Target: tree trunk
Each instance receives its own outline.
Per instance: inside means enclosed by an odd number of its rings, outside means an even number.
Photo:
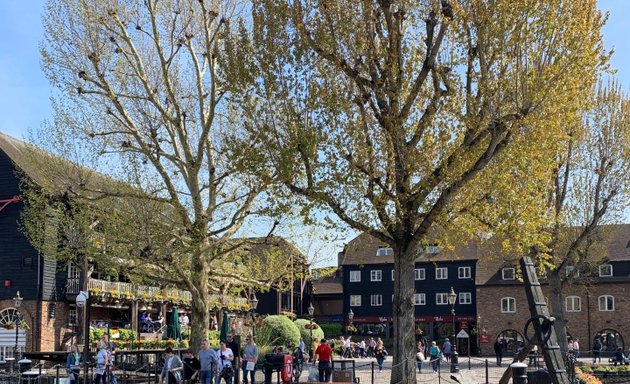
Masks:
[[[209,326],[208,292],[208,265],[202,256],[196,256],[192,264],[191,279],[192,285],[196,288],[191,290],[192,297],[191,314],[191,326],[190,347],[195,351],[195,347],[199,347],[201,341],[207,339]]]
[[[558,343],[562,352],[566,353],[568,350],[567,334],[566,325],[567,323],[565,314],[564,299],[562,292],[562,284],[563,286],[562,275],[561,270],[555,269],[557,270],[550,271],[548,275],[548,281],[551,293],[551,309],[550,314],[555,318],[554,327]]]
[[[415,308],[414,304],[415,284],[414,276],[415,260],[415,253],[409,250],[403,253],[399,250],[394,250],[395,254],[394,291],[393,316],[394,334],[393,364],[390,383],[397,383],[416,384],[416,370],[415,353],[416,349],[415,332]]]

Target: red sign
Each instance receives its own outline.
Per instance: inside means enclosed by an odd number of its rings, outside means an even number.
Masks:
[[[386,323],[393,322],[393,318],[390,316],[362,316],[354,315],[352,322],[355,323]],[[449,315],[445,315],[443,316],[416,316],[415,319],[416,322],[453,322],[453,316]],[[460,315],[455,315],[455,321],[467,324],[465,329],[468,329],[468,322],[476,320],[474,316]]]
[[[490,343],[491,341],[491,335],[487,334],[481,334],[480,337],[480,342],[483,343]]]

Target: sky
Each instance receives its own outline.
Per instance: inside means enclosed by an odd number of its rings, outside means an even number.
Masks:
[[[39,45],[43,36],[41,17],[45,2],[41,0],[0,0],[0,131],[20,139],[27,138],[29,129],[35,130],[45,121],[51,119],[52,112],[49,99],[52,90],[42,72],[40,64]],[[630,23],[627,18],[630,13],[630,0],[598,0],[599,9],[611,12],[604,30],[604,36],[606,47],[615,51],[611,64],[618,71],[617,76],[626,91],[630,92]],[[342,249],[330,250],[332,257]]]

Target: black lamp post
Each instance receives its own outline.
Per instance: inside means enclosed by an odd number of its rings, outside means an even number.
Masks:
[[[17,291],[17,295],[13,298],[14,302],[14,306],[16,310],[14,314],[14,325],[16,330],[15,337],[15,344],[14,357],[19,360],[19,343],[18,345],[19,329],[21,324],[20,317],[19,309],[23,300],[23,299],[20,295],[19,291]]]
[[[448,302],[451,307],[452,322],[453,334],[453,340],[451,357],[451,361],[450,372],[455,373],[459,372],[458,363],[457,346],[456,348],[457,340],[457,336],[455,328],[455,306],[457,295],[454,291],[453,287],[451,287],[451,291],[448,295]]]
[[[314,310],[315,310],[311,301],[308,308],[307,309],[310,321],[309,329],[310,333],[310,337],[309,356],[312,360],[314,356],[313,353],[313,330]]]
[[[254,291],[250,297],[249,301],[251,309],[252,321],[252,336],[255,337],[256,325],[256,311],[259,301],[256,296]]]

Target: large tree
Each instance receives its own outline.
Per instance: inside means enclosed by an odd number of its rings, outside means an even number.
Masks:
[[[330,212],[351,227],[379,239],[393,248],[395,261],[394,310],[394,367],[391,382],[414,383],[414,265],[427,241],[429,230],[445,234],[469,234],[480,228],[486,233],[500,229],[487,227],[490,222],[513,234],[517,247],[536,244],[536,231],[545,223],[544,194],[538,186],[550,175],[552,161],[566,138],[561,122],[574,121],[596,78],[597,67],[603,60],[600,31],[603,21],[592,0],[509,0],[342,1],[258,0],[254,2],[254,33],[251,45],[251,72],[257,76],[252,91],[239,100],[249,113],[252,126],[266,125],[263,137],[268,147],[268,162],[290,192],[309,201],[312,206],[325,211],[316,215],[326,221]],[[245,45],[247,34],[239,40]]]
[[[55,121],[39,131],[39,144],[81,166],[55,167],[44,162],[38,185],[48,193],[57,192],[66,207],[53,215],[64,215],[64,229],[75,227],[82,235],[81,247],[94,245],[90,258],[99,257],[102,266],[109,260],[121,261],[124,273],[185,289],[192,293],[192,343],[205,337],[209,322],[209,292],[233,289],[233,278],[243,284],[268,284],[273,274],[284,269],[274,264],[245,266],[244,241],[233,241],[248,217],[263,212],[256,198],[273,179],[272,175],[256,171],[259,145],[253,136],[242,146],[234,146],[234,137],[241,137],[240,117],[230,106],[231,96],[242,92],[240,80],[246,73],[239,72],[239,51],[226,40],[232,28],[238,28],[242,9],[238,1],[215,0],[146,1],[50,0],[43,18],[45,33],[41,51],[44,71],[56,90],[54,99]],[[250,281],[252,268],[265,272],[262,280]],[[81,165],[111,177],[106,181]],[[241,172],[246,164],[249,173]]]

